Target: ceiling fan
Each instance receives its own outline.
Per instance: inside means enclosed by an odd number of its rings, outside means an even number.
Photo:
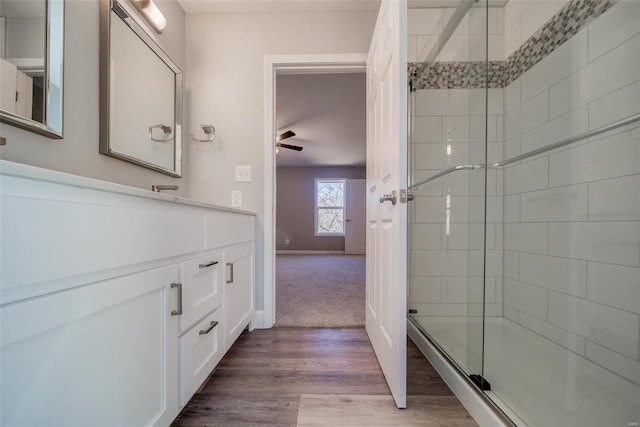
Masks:
[[[279,148],[285,148],[297,151],[302,151],[304,147],[294,145],[284,144],[279,141],[281,141],[292,137],[296,135],[293,131],[289,130],[279,135],[277,135],[276,140],[276,147]]]

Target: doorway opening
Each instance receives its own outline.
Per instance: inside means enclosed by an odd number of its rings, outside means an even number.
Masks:
[[[365,316],[366,184],[366,76],[364,72],[276,75],[276,237],[276,327],[365,327]]]
[[[296,133],[295,129],[281,129],[276,127],[276,90],[278,77],[289,75],[296,76],[313,75],[317,76],[326,75],[337,75],[358,73],[365,74],[366,54],[338,54],[334,55],[266,56],[266,72],[265,77],[267,82],[265,93],[266,108],[265,151],[265,198],[264,215],[265,219],[264,228],[264,257],[262,261],[264,268],[264,310],[256,312],[255,327],[270,328],[276,323],[276,210],[277,203],[276,188],[276,154],[274,145],[277,132],[283,133],[289,130]],[[304,132],[303,128],[298,127],[302,132],[299,137],[280,141],[292,145],[303,146],[303,151],[312,144],[301,141]],[[280,146],[278,156],[288,151],[295,155],[294,150],[284,149]],[[306,91],[300,95],[303,99],[308,98]],[[288,246],[292,246],[291,238]],[[362,114],[364,118],[365,113],[363,108]],[[316,143],[320,148],[322,143]],[[306,101],[313,102],[313,98]],[[310,168],[308,165],[301,168]],[[314,216],[311,221],[316,221]]]

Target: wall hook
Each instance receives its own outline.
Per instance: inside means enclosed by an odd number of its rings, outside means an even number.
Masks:
[[[215,138],[215,127],[212,125],[208,125],[205,124],[201,125],[201,129],[202,128],[204,133],[207,138],[203,139],[196,138],[193,134],[191,136],[194,141],[203,142],[210,142],[214,140]]]

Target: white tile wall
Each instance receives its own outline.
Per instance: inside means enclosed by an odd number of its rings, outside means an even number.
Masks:
[[[568,294],[585,298],[587,294],[587,261],[523,253],[519,253],[519,259],[520,263],[519,278],[521,281],[549,289]]]
[[[413,308],[418,310],[418,316],[439,317],[468,317],[468,304],[427,304],[417,303],[412,305]]]
[[[561,46],[539,62],[521,77],[521,89],[522,103],[527,101],[566,77],[577,71],[588,63],[588,32],[585,28]]]
[[[525,11],[520,18],[521,22],[521,36],[523,41],[527,40],[563,7],[570,1],[568,0],[536,0],[534,4]]]
[[[512,138],[538,126],[545,123],[549,120],[549,92],[545,91],[521,105],[505,115],[505,125],[504,130],[506,139]]]
[[[589,262],[587,266],[587,299],[621,309],[640,314],[640,268],[630,267],[593,262]]]
[[[456,165],[467,164],[469,160],[469,143],[420,143],[414,145],[415,149],[415,153],[414,164],[417,169],[446,169]]]
[[[517,281],[511,279],[505,278],[504,283],[504,300],[505,304],[520,311],[531,315],[541,319],[546,319],[547,315],[547,290],[542,288]]]
[[[413,142],[442,142],[443,128],[443,117],[439,116],[428,116],[424,117],[417,117],[413,118],[413,133],[412,138]]]
[[[469,265],[468,274],[471,276],[481,277],[485,271],[487,276],[493,277],[502,276],[503,268],[503,254],[501,250],[486,250],[486,265],[485,262],[484,251],[480,250],[470,250],[468,255],[469,261]]]
[[[549,156],[549,185],[553,187],[593,181],[640,173],[640,132],[628,131],[582,145]]]
[[[468,251],[464,250],[452,250],[448,251],[438,250],[417,250],[412,252],[412,267],[414,276],[433,276],[437,277],[448,276],[453,277],[458,276],[460,277],[467,276],[468,270]]]
[[[640,364],[637,360],[626,357],[607,348],[587,340],[586,347],[586,357],[591,360],[600,365],[635,383],[640,385]]]
[[[416,105],[415,112],[416,116],[449,116],[454,115],[469,116],[469,89],[427,89],[416,91]]]
[[[411,35],[422,35],[439,34],[441,30],[441,19],[443,15],[444,9],[440,8],[426,8],[424,9],[411,9],[408,14],[407,18],[408,34]]]
[[[460,142],[465,143],[466,146],[469,141],[470,118],[467,116],[443,116],[443,142],[451,143]]]
[[[411,302],[422,303],[440,303],[442,299],[442,279],[439,277],[412,277],[410,281],[410,294]]]
[[[432,224],[412,223],[410,229],[410,241],[412,249],[440,249],[441,247],[442,224]]]
[[[525,42],[565,5],[570,0],[509,0],[504,8],[505,48],[505,57],[509,56]]]
[[[594,60],[634,36],[640,33],[640,2],[633,0],[625,0],[620,2],[606,12],[588,27],[589,35],[589,56],[590,60]]]
[[[549,291],[548,321],[557,326],[617,352],[637,360],[638,356],[639,325],[640,320],[638,315],[579,298],[555,292]]]
[[[638,348],[640,325],[640,128],[636,124],[576,143],[504,170],[504,316],[540,335],[638,384],[640,371]],[[504,157],[509,158],[613,122],[640,112],[640,2],[621,1],[558,49],[504,89]],[[536,15],[535,2],[524,4],[511,0],[505,9],[506,52],[525,40],[535,20],[524,22],[524,17]],[[511,31],[519,40],[507,40]]]
[[[503,115],[504,89],[489,88],[491,89],[469,89],[470,114],[484,116],[485,113],[491,115]]]
[[[520,202],[521,194],[515,194],[510,196],[504,196],[504,222],[520,222]]]
[[[530,192],[521,194],[520,219],[524,222],[542,222],[565,221],[587,221],[588,187],[587,183]]]
[[[586,339],[585,339],[560,328],[554,326],[544,321],[529,315],[524,312],[520,312],[518,319],[518,323],[536,333],[572,351],[581,355],[585,354]]]
[[[559,116],[577,107],[593,101],[616,90],[628,85],[638,80],[638,71],[640,67],[640,36],[636,36],[609,52],[603,55],[555,85],[550,90],[550,100],[551,108],[550,113],[552,118]]]
[[[504,89],[504,103],[505,113],[510,112],[516,108],[521,105],[521,77],[515,80]]]
[[[640,222],[566,222],[562,223],[549,223],[549,254],[562,257],[639,267],[640,261]]]
[[[453,249],[467,249],[469,246],[469,225],[465,223],[455,223],[450,225],[447,232],[447,227],[443,225],[441,232],[441,248],[446,250]]]
[[[506,220],[504,227],[489,223],[486,243],[493,249],[487,253],[489,271],[486,292],[489,313],[506,317],[560,345],[637,383],[640,297],[640,132],[627,131],[578,143],[561,151],[491,174],[490,196],[505,194],[504,201],[490,200],[489,205],[500,206],[500,212],[488,213],[492,221]],[[503,158],[508,158],[640,111],[640,22],[637,18],[640,3],[620,2],[579,34],[499,94],[500,103],[490,97],[489,139],[501,144],[504,136]],[[416,277],[411,283],[411,293],[421,300],[420,314],[431,316],[465,316],[481,314],[479,276],[466,282],[466,276],[480,271],[482,251],[474,250],[482,240],[477,228],[482,197],[465,197],[483,194],[473,173],[460,178],[441,182],[419,194],[440,196],[449,191],[453,195],[452,228],[448,239],[444,232],[444,197],[419,197],[414,203],[418,220],[425,223],[421,235],[432,237],[415,242],[412,254],[412,273],[427,277]],[[417,115],[424,116],[416,126],[420,141],[434,143],[420,148],[417,176],[427,177],[448,164],[437,144],[450,138],[454,145],[483,140],[483,93],[466,90],[437,90],[417,92]],[[490,9],[489,27],[493,37],[506,30],[504,53],[509,55],[567,1],[510,0],[501,17],[499,9]],[[476,57],[484,51],[477,48],[483,17],[474,11],[458,30],[442,56],[455,60]],[[439,24],[433,16],[410,17],[410,48],[417,57],[431,38],[433,42],[451,10]],[[484,153],[473,146],[466,150],[468,161]],[[437,231],[439,225],[441,250],[430,244]],[[492,46],[501,46],[495,36]]]
[[[505,250],[504,253],[504,277],[516,280],[520,280],[520,252]]]
[[[615,178],[593,182],[589,183],[589,219],[592,221],[631,220],[640,221],[640,175],[632,175],[619,178]]]
[[[640,82],[636,82],[628,86],[626,86],[589,104],[590,129],[595,129],[618,120],[624,119],[640,112]]]
[[[468,298],[467,294],[468,290],[468,279],[465,277],[444,277],[442,280],[442,303],[468,303]]]
[[[514,322],[518,323],[519,319],[519,311],[513,308],[506,305],[504,305],[504,317]]]
[[[548,238],[550,225],[546,223],[506,223],[504,226],[504,246],[505,250],[543,254],[547,254],[548,250]]]
[[[583,106],[557,118],[549,121],[521,135],[521,149],[523,153],[529,152],[542,147],[585,132],[589,131],[589,106]],[[587,141],[580,141],[583,143]]]

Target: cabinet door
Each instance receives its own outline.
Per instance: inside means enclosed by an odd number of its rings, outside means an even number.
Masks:
[[[225,298],[225,351],[227,351],[246,327],[253,319],[254,311],[255,307],[254,302],[255,297],[254,294],[254,245],[250,244],[229,251],[225,253],[226,265]]]
[[[219,308],[205,318],[194,327],[179,338],[180,360],[180,380],[179,398],[180,406],[184,406],[209,376],[224,354],[224,318],[223,309]]]
[[[177,264],[81,287],[5,306],[0,309],[1,333],[0,376],[1,392],[0,425],[63,425],[67,426],[112,425],[124,426],[169,425],[178,414],[177,377],[177,318],[170,313],[177,308],[177,294],[170,284],[179,278]]]
[[[180,333],[182,333],[215,309],[221,306],[222,302],[222,286],[224,271],[224,258],[222,253],[215,253],[209,255],[181,263],[182,293],[183,291],[183,313],[180,317]]]

